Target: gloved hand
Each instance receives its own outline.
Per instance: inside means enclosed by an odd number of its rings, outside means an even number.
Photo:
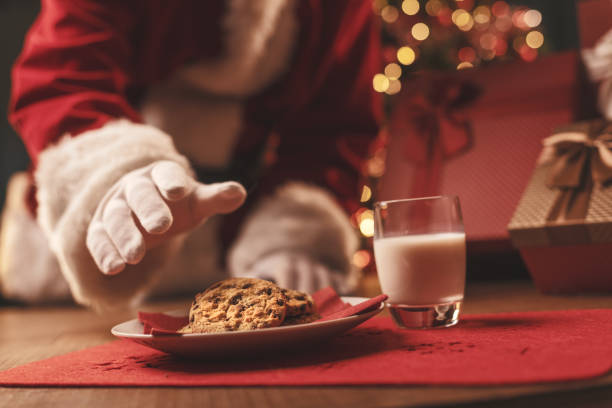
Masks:
[[[340,293],[346,292],[350,286],[347,281],[348,276],[337,271],[330,270],[328,267],[318,262],[306,253],[279,251],[262,258],[255,262],[251,268],[240,275],[244,277],[249,277],[269,280],[284,288],[296,289],[308,293],[312,293],[319,289],[329,286],[333,287]]]
[[[172,161],[159,161],[125,175],[110,189],[97,207],[87,233],[86,245],[100,271],[111,276],[122,271],[127,264],[138,264],[145,255],[146,251],[164,242],[175,235],[192,229],[212,215],[232,212],[242,204],[246,197],[246,192],[242,186],[235,182],[226,182],[206,185],[198,182],[188,175],[184,168]]]

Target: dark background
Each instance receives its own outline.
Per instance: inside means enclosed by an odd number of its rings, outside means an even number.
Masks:
[[[38,0],[0,0],[0,170],[0,206],[4,203],[6,182],[13,172],[27,168],[29,160],[21,141],[9,124],[6,117],[10,88],[10,70],[14,60],[19,53],[26,30],[34,19],[40,7]],[[542,12],[545,35],[548,49],[554,52],[578,47],[578,37],[576,23],[576,0],[509,0],[513,4],[519,4],[538,9]]]

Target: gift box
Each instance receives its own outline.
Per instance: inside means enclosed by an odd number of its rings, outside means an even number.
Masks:
[[[554,134],[543,141],[543,149],[536,168],[508,226],[513,244],[518,247],[536,285],[541,291],[549,293],[568,293],[612,290],[612,124],[598,119],[561,128]]]
[[[560,125],[574,121],[580,115],[579,97],[584,79],[580,58],[575,51],[543,57],[531,63],[519,62],[504,63],[482,68],[460,71],[450,75],[432,74],[404,87],[391,116],[388,128],[390,136],[386,172],[381,182],[379,197],[383,200],[447,194],[460,196],[468,248],[468,276],[502,277],[508,274],[526,274],[518,253],[513,249],[507,230],[507,226],[530,176],[541,149],[541,141]]]

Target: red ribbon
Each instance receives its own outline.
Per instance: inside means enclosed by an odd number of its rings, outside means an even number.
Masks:
[[[468,82],[450,78],[423,78],[413,88],[407,87],[399,105],[394,112],[393,125],[396,131],[405,132],[404,156],[416,165],[412,188],[412,194],[417,197],[437,195],[444,162],[469,150],[474,142],[470,122],[462,110],[475,100],[479,93],[476,86]]]

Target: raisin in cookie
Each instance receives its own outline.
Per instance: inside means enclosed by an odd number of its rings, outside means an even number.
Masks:
[[[287,316],[290,317],[305,315],[315,313],[315,307],[314,302],[311,296],[306,293],[291,289],[281,289],[282,293],[287,297]]]
[[[190,309],[188,326],[180,330],[181,333],[207,333],[248,330],[280,326],[285,318],[287,310],[287,298],[280,288],[273,283],[264,280],[248,278],[232,278],[215,283],[203,292],[197,295]]]

